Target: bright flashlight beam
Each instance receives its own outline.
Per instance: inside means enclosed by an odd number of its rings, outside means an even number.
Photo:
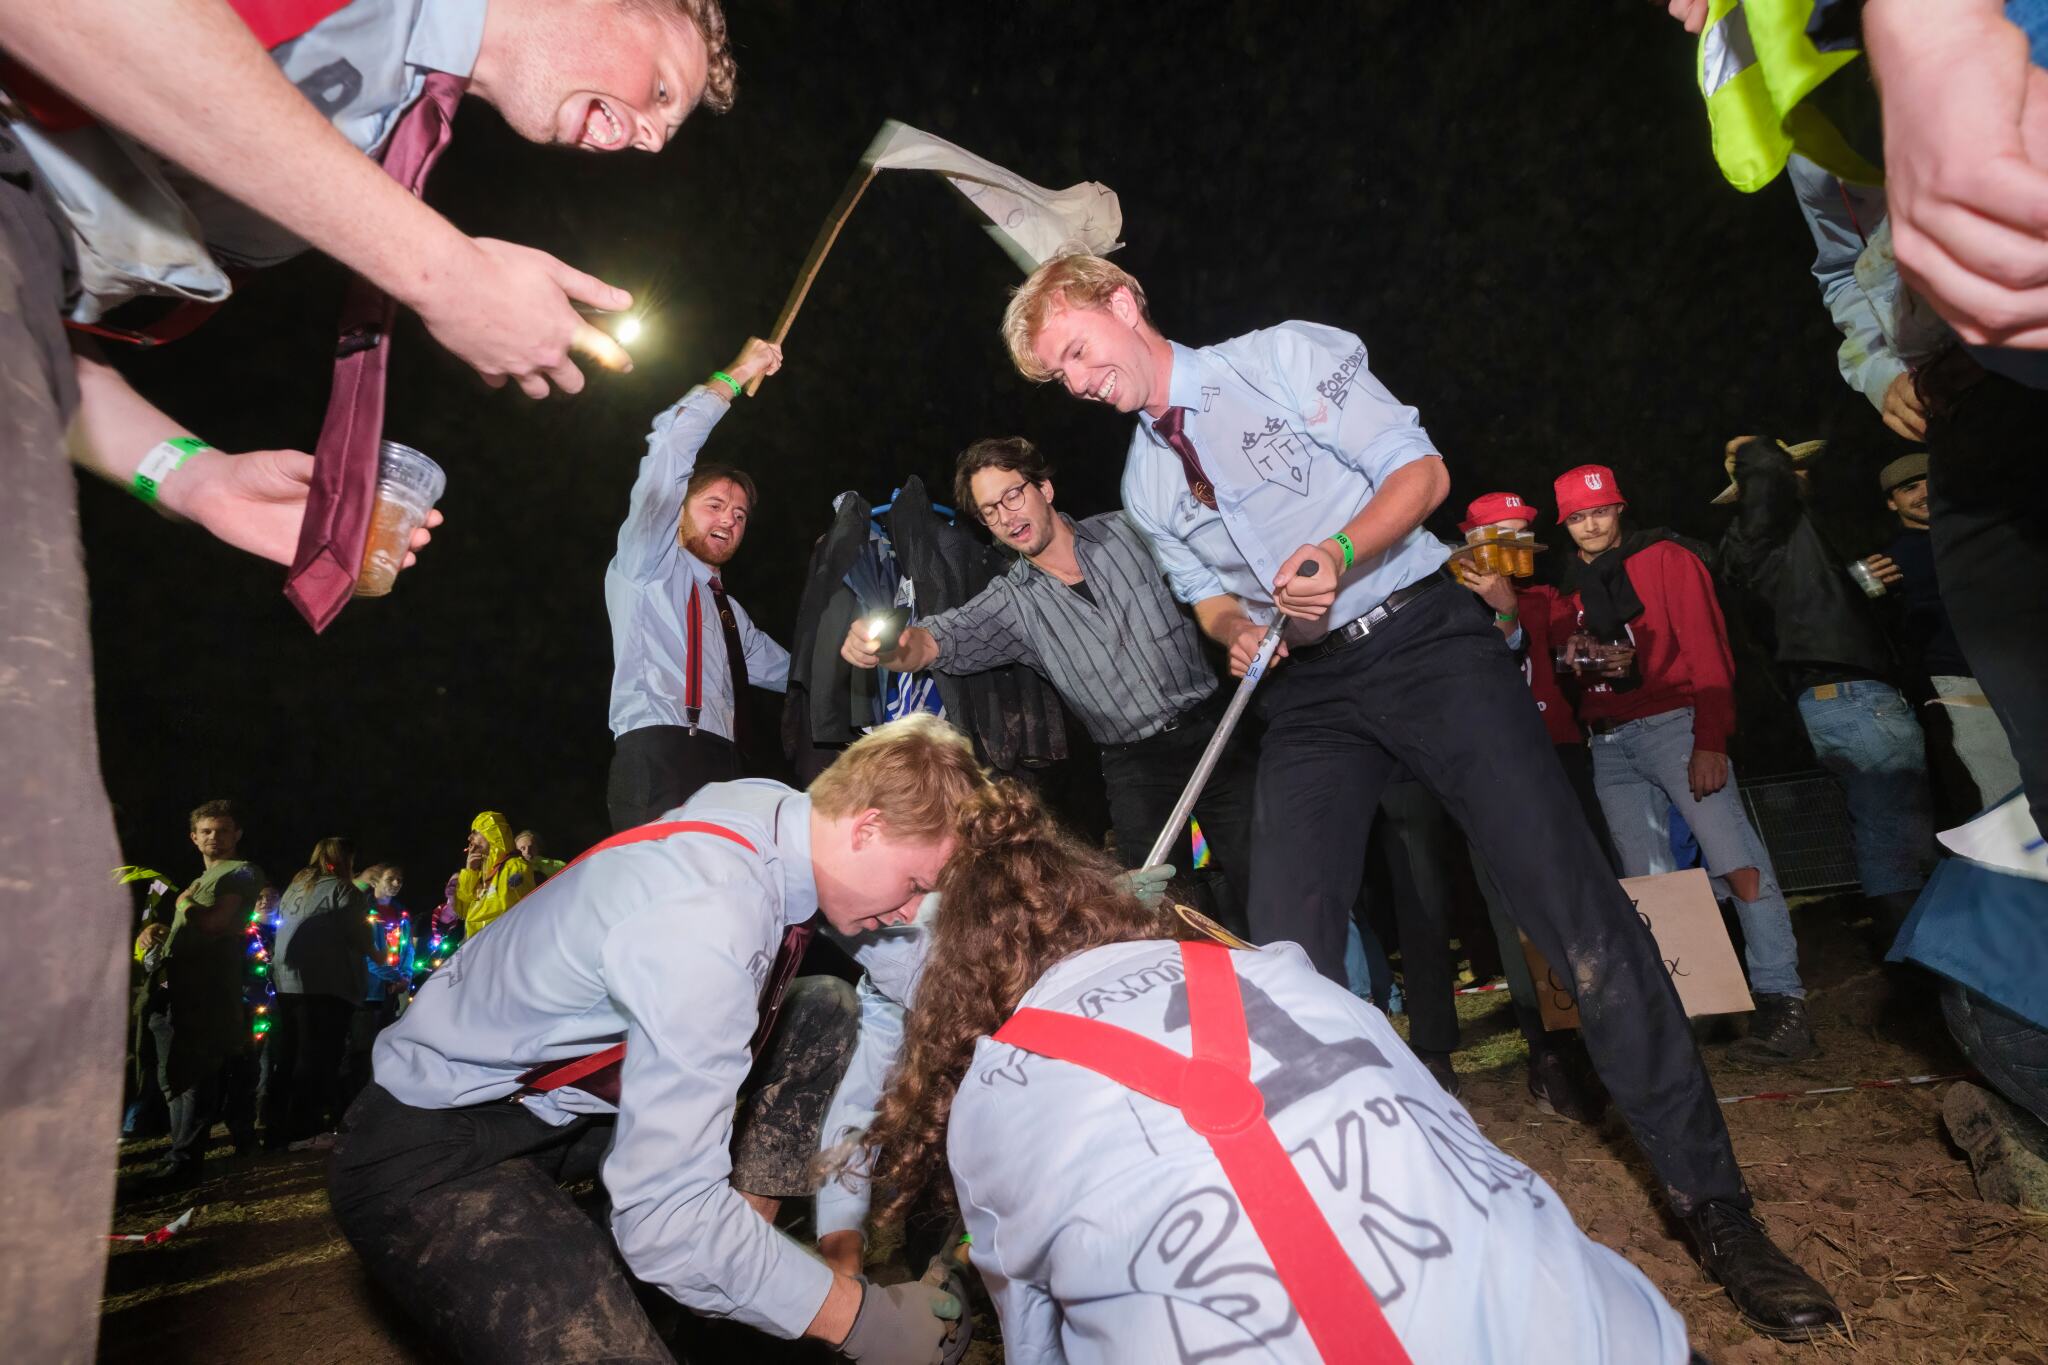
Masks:
[[[643,323],[639,318],[630,316],[620,320],[614,331],[615,338],[622,344],[629,345],[638,340],[643,330]]]

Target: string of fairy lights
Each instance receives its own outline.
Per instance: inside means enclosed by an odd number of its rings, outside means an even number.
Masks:
[[[387,970],[397,975],[397,984],[410,993],[447,960],[460,941],[456,935],[437,926],[431,932],[424,953],[416,952],[410,917],[402,908],[394,907],[389,911],[374,911],[367,916],[373,931],[373,947]],[[280,917],[277,909],[260,904],[251,910],[245,929],[246,971],[243,993],[253,1042],[261,1043],[273,1029],[276,992],[271,976],[272,955]]]

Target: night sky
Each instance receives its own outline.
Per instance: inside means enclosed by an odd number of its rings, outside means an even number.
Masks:
[[[1560,6],[1362,3],[1129,6],[938,4],[835,6],[733,0],[728,12],[741,74],[735,111],[694,117],[662,156],[587,157],[520,143],[481,102],[466,102],[428,198],[467,231],[531,244],[636,292],[652,315],[631,376],[594,375],[584,395],[540,404],[484,386],[407,320],[398,336],[386,435],[428,451],[450,471],[446,528],[390,598],[356,603],[316,639],[281,597],[282,570],[229,550],[95,482],[83,491],[104,768],[127,858],[193,876],[184,812],[215,795],[245,803],[249,852],[281,882],[321,835],[353,835],[366,859],[403,862],[415,907],[436,900],[475,811],[498,807],[565,857],[604,834],[610,641],[601,584],[650,418],[773,321],[819,223],[885,117],[931,130],[1049,187],[1100,179],[1120,194],[1128,246],[1115,258],[1144,281],[1164,331],[1195,345],[1295,317],[1359,332],[1376,375],[1419,411],[1453,473],[1453,495],[1431,525],[1448,536],[1471,496],[1508,487],[1549,508],[1551,477],[1586,460],[1615,465],[1638,522],[1718,537],[1721,442],[1742,431],[1836,440],[1816,498],[1844,553],[1873,550],[1890,535],[1874,471],[1906,449],[1834,372],[1834,333],[1808,272],[1812,247],[1786,185],[1742,197],[1712,167],[1689,37],[1643,0]],[[1010,369],[995,328],[1015,269],[937,177],[889,171],[870,188],[794,326],[784,372],[722,422],[705,455],[751,469],[764,495],[727,582],[763,626],[787,641],[804,564],[841,488],[879,500],[911,473],[944,490],[955,452],[983,435],[1027,434],[1055,459],[1059,506],[1079,516],[1113,507],[1130,420],[1023,382]],[[312,255],[254,281],[199,334],[125,365],[137,386],[223,449],[311,448],[324,405],[342,272]],[[1812,765],[1759,666],[1746,669],[1737,766],[1750,776]]]

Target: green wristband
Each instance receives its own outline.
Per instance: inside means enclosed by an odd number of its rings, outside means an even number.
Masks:
[[[1505,624],[1518,621],[1520,613],[1516,610],[1507,613],[1495,612],[1494,616],[1497,623]]]
[[[132,476],[130,490],[138,499],[146,503],[156,503],[162,483],[196,452],[211,448],[209,443],[190,437],[171,438],[152,448],[142,459]]]
[[[1347,571],[1355,564],[1355,547],[1348,535],[1340,531],[1326,538],[1337,542],[1343,553],[1343,571]]]
[[[711,378],[722,382],[731,388],[733,397],[738,398],[743,391],[741,385],[728,374],[721,370],[712,372]]]

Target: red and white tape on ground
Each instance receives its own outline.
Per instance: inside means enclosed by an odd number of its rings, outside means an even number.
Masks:
[[[1916,1075],[1894,1078],[1861,1081],[1846,1085],[1819,1088],[1800,1091],[1759,1092],[1751,1094],[1717,1097],[1722,1105],[1759,1101],[1786,1100],[1867,1090],[1910,1087],[1951,1081],[1974,1079],[1976,1072]]]
[[[137,1242],[147,1246],[155,1246],[167,1241],[187,1228],[197,1210],[195,1205],[164,1226],[145,1234],[109,1234],[109,1240],[117,1242]]]
[[[1487,984],[1457,989],[1452,993],[1459,996],[1474,995],[1505,990],[1509,988],[1506,980],[1498,980]]]

